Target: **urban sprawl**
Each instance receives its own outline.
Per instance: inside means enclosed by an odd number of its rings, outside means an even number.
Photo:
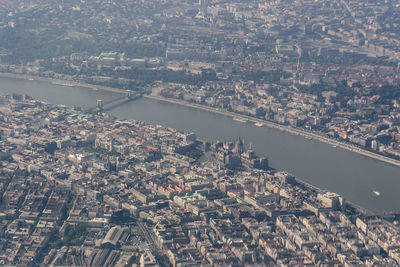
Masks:
[[[400,260],[400,234],[397,226],[388,221],[361,213],[337,194],[319,190],[303,183],[287,173],[269,168],[267,159],[258,157],[252,150],[245,147],[242,141],[209,143],[197,139],[195,133],[183,133],[157,125],[116,118],[104,113],[93,114],[62,106],[52,106],[24,95],[14,94],[0,97],[0,145],[1,149],[0,184],[1,203],[0,208],[0,265],[34,266],[41,263],[53,266],[124,266],[135,264],[142,266],[267,266],[275,265],[290,266],[306,265],[313,266],[396,266]]]
[[[400,262],[400,233],[395,221],[373,216],[350,204],[337,194],[320,190],[268,165],[268,159],[258,156],[240,140],[211,143],[197,139],[195,133],[182,133],[170,128],[117,118],[102,112],[101,101],[95,111],[87,112],[62,106],[52,106],[24,95],[13,94],[0,97],[0,265],[34,266],[38,265],[65,266],[269,266],[398,266]],[[0,4],[0,75],[60,81],[67,86],[82,84],[97,88],[114,88],[138,95],[173,101],[229,114],[239,121],[253,120],[259,126],[270,123],[350,146],[387,157],[397,163],[400,156],[400,4],[393,0],[362,1],[358,0],[283,1],[153,0],[132,1],[76,0],[2,0]]]
[[[276,1],[272,2],[199,0],[194,1],[1,1],[0,6],[0,72],[38,76],[150,93],[243,114],[316,133],[323,138],[331,138],[396,159],[400,156],[400,114],[399,65],[400,7],[397,1]]]

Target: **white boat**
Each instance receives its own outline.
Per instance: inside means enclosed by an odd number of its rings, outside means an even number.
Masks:
[[[52,84],[66,86],[71,87],[75,86],[74,85],[70,83],[58,82],[54,81],[53,83],[52,81]]]
[[[33,78],[29,78],[29,81],[33,81],[34,79]]]
[[[243,123],[249,121],[247,119],[239,117],[234,117],[233,119],[234,121],[243,122]]]
[[[258,123],[255,123],[255,126],[259,127],[263,127],[264,125],[264,124],[260,122],[256,122]]]
[[[376,191],[373,191],[374,194],[378,196],[380,196],[380,192]]]

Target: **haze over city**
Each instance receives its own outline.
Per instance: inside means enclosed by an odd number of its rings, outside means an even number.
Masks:
[[[400,262],[400,197],[398,190],[400,183],[400,49],[400,5],[397,1],[323,0],[265,1],[171,0],[107,0],[0,0],[0,265],[11,266],[349,266],[398,266]]]

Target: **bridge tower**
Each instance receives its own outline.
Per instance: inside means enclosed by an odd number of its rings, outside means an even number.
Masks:
[[[103,108],[103,103],[101,99],[98,99],[97,102],[97,106],[96,104],[97,109],[102,110]]]

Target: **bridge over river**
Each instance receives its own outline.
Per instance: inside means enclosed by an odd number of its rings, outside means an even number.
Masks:
[[[96,106],[87,109],[84,111],[90,113],[94,112],[103,111],[107,111],[115,108],[121,105],[123,105],[129,102],[137,99],[141,97],[142,96],[142,92],[137,92],[127,91],[125,95],[120,96],[116,98],[105,101],[98,99],[97,102]]]

